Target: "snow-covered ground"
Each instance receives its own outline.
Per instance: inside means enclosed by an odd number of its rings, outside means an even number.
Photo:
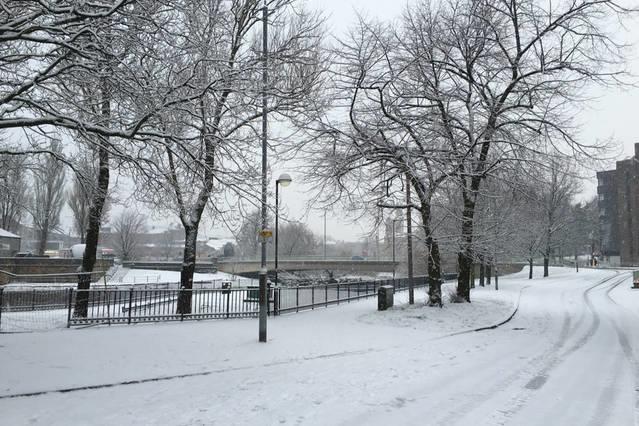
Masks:
[[[116,267],[113,271],[111,276],[107,280],[106,285],[123,285],[136,284],[136,285],[176,284],[180,282],[180,271],[170,271],[143,269],[133,269],[120,267]],[[212,283],[216,287],[221,287],[222,281],[232,281],[238,286],[258,285],[257,280],[247,278],[223,272],[217,272],[215,273],[195,273],[193,280],[197,287],[197,283]],[[19,283],[6,284],[5,288],[18,289],[37,287],[76,287],[77,283],[67,280],[64,282],[55,282],[55,276],[48,281],[44,280],[39,282]],[[99,279],[93,286],[100,286],[104,285],[104,279]]]
[[[258,344],[256,319],[88,328],[38,333],[3,335],[0,339],[0,424],[101,424],[244,425],[301,424],[324,425],[341,424],[586,425],[635,425],[637,370],[635,362],[639,339],[636,324],[639,313],[639,290],[630,290],[630,274],[611,271],[552,268],[550,278],[527,281],[525,272],[500,279],[500,291],[490,287],[472,290],[473,304],[445,305],[444,309],[402,305],[406,293],[399,294],[395,309],[376,313],[373,299],[269,319],[269,343]],[[470,329],[493,325],[510,316],[518,303],[518,311],[511,321],[497,328],[475,332]],[[88,386],[93,388],[61,393],[54,391]],[[43,394],[14,397],[10,395],[39,392]],[[424,301],[424,290],[419,290],[418,302]]]
[[[107,283],[116,285],[124,283],[131,284],[145,284],[168,283],[178,283],[180,280],[180,271],[166,271],[154,270],[121,268],[123,273]],[[193,280],[195,283],[202,282],[213,282],[220,285],[222,281],[232,281],[236,282],[240,281],[246,285],[257,284],[257,280],[253,280],[223,272],[218,272],[214,273],[195,273]]]

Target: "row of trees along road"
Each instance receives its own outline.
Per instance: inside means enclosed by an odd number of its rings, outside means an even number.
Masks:
[[[0,2],[0,127],[4,132],[0,154],[25,156],[48,155],[72,171],[90,202],[73,208],[84,212],[76,224],[86,243],[81,271],[93,272],[100,229],[108,199],[113,169],[134,179],[139,200],[179,217],[185,236],[181,287],[192,288],[198,230],[204,213],[223,223],[257,202],[260,123],[262,117],[261,90],[267,91],[269,116],[279,129],[270,136],[271,148],[283,145],[306,156],[309,178],[322,191],[317,197],[327,205],[341,199],[349,208],[410,209],[418,212],[430,277],[440,278],[439,245],[456,248],[459,273],[458,296],[470,301],[470,269],[477,256],[497,255],[497,246],[479,246],[480,209],[500,217],[503,212],[490,207],[490,180],[499,189],[525,170],[551,170],[549,160],[566,161],[596,156],[598,147],[576,139],[574,106],[588,84],[617,84],[622,74],[623,47],[610,37],[607,24],[632,12],[611,1],[561,1],[542,5],[532,0],[483,2],[467,0],[417,1],[410,3],[397,23],[362,20],[331,49],[325,41],[322,16],[305,11],[295,0],[267,0],[270,26],[268,58],[260,55],[262,0],[105,0],[89,2],[43,0]],[[88,300],[82,291],[76,301],[75,315],[86,316]],[[190,291],[181,293],[178,312],[191,312]],[[429,302],[439,304],[442,291],[433,285]],[[90,275],[80,275],[78,289],[90,288]],[[504,233],[505,225],[484,220],[488,228]],[[271,76],[263,88],[260,74],[266,64]],[[57,153],[50,140],[60,139],[64,149]],[[27,137],[12,144],[18,130]],[[511,186],[507,186],[512,197],[521,198]],[[413,195],[408,201],[404,195],[409,186]]]
[[[89,150],[95,153],[96,171],[87,220],[83,225],[86,248],[82,263],[82,272],[93,271],[101,221],[109,190],[112,167],[117,164],[118,173],[129,173],[136,181],[139,198],[178,215],[185,232],[184,265],[181,276],[182,288],[192,289],[197,234],[203,213],[208,208],[214,217],[231,212],[229,205],[247,199],[256,203],[255,185],[258,124],[262,116],[260,74],[262,69],[260,19],[263,2],[254,0],[104,0],[99,2],[55,1],[3,1],[0,18],[4,24],[0,36],[0,129],[17,129],[46,138],[61,131],[73,146],[68,150],[79,157]],[[268,67],[271,77],[266,88],[269,98],[268,112],[277,123],[289,123],[291,129],[306,122],[306,115],[317,108],[325,61],[320,45],[323,24],[319,16],[297,8],[294,0],[268,0],[270,24]],[[3,143],[1,153],[32,155],[53,152],[32,140],[30,145]],[[87,293],[79,292],[74,315],[87,316]],[[181,293],[179,312],[190,313],[190,292]],[[79,277],[78,289],[89,289],[90,277],[84,274]],[[75,158],[64,158],[65,163],[79,174]]]
[[[531,0],[477,2],[472,0],[422,1],[410,2],[398,22],[386,23],[363,18],[335,48],[332,93],[337,114],[319,118],[309,131],[322,141],[304,147],[316,185],[323,189],[325,203],[335,203],[335,194],[342,196],[348,207],[356,197],[364,206],[418,210],[429,256],[429,276],[437,281],[439,277],[435,205],[439,205],[457,225],[454,239],[459,274],[457,296],[470,302],[471,267],[477,256],[478,212],[490,177],[514,182],[513,176],[533,167],[551,174],[556,161],[585,161],[599,155],[604,145],[590,144],[578,139],[578,103],[590,85],[619,83],[623,73],[623,46],[613,39],[615,27],[609,23],[634,12],[613,1],[565,1],[542,3]],[[545,226],[545,257],[556,230],[554,225]],[[411,185],[415,199],[402,201],[403,186]],[[431,287],[430,304],[439,304],[441,291]],[[553,222],[553,201],[545,199],[547,220]]]

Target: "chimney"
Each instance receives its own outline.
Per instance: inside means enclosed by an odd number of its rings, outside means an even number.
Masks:
[[[639,143],[635,143],[634,147],[635,149],[635,158],[639,160]]]

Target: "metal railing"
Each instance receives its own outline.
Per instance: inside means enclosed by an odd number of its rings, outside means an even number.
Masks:
[[[0,331],[25,331],[98,324],[128,324],[150,322],[258,317],[258,287],[216,288],[203,286],[189,289],[129,286],[125,287],[95,287],[88,290],[78,290],[74,288],[42,288],[22,289],[0,288]],[[273,288],[269,288],[269,314],[276,315],[314,309],[376,296],[381,285],[393,285],[397,291],[408,289],[408,278],[395,279]],[[80,293],[88,293],[88,307],[86,316],[77,316],[75,310],[76,299]],[[187,313],[178,313],[178,297],[186,292],[191,298],[191,311]],[[424,287],[428,285],[426,277],[414,277],[414,288]]]

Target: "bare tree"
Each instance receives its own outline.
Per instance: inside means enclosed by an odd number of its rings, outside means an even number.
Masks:
[[[30,193],[27,176],[26,162],[24,156],[6,155],[0,155],[0,228],[4,229],[11,232],[17,232],[28,206]]]
[[[289,222],[279,226],[279,253],[282,255],[292,256],[309,255],[314,253],[319,245],[316,237],[310,229],[305,224],[298,222]]]
[[[136,260],[139,255],[140,234],[145,231],[146,218],[141,214],[133,210],[125,210],[116,217],[113,223],[113,228],[112,233],[114,248],[117,254],[123,261]]]
[[[261,133],[260,122],[263,113],[261,93],[263,89],[261,75],[265,60],[260,53],[261,33],[257,31],[262,11],[260,3],[254,0],[230,2],[199,0],[179,2],[174,21],[182,31],[171,30],[171,38],[163,45],[156,46],[164,57],[174,57],[175,65],[159,64],[156,72],[165,77],[174,88],[180,86],[180,98],[189,100],[162,112],[162,120],[157,120],[158,133],[166,133],[167,137],[155,140],[145,156],[153,159],[153,163],[134,172],[145,187],[141,196],[174,212],[179,218],[185,233],[181,287],[185,289],[178,304],[179,313],[191,312],[191,290],[196,258],[196,241],[202,216],[208,206],[218,220],[224,212],[235,211],[227,206],[248,198],[252,204],[259,198],[253,189],[259,187],[258,154],[255,135]],[[268,5],[271,33],[269,37],[268,70],[272,77],[267,83],[268,112],[274,119],[296,126],[314,106],[314,95],[321,83],[322,62],[319,52],[321,21],[317,16],[294,8],[294,0],[269,0]],[[166,193],[171,194],[171,201],[167,207]]]
[[[161,254],[163,259],[167,261],[174,258],[176,246],[176,237],[180,232],[179,228],[178,230],[170,228],[163,232],[160,241]]]
[[[335,53],[337,60],[334,93],[335,107],[347,110],[346,120],[322,120],[316,130],[323,136],[321,145],[315,141],[307,148],[312,164],[309,171],[322,194],[319,198],[323,204],[330,204],[341,198],[350,210],[367,210],[378,226],[383,222],[383,215],[379,215],[379,208],[395,210],[416,210],[419,215],[428,272],[431,284],[429,288],[429,304],[438,307],[441,303],[441,267],[439,243],[432,225],[432,202],[440,185],[454,172],[454,164],[449,161],[437,129],[433,128],[432,111],[434,102],[429,99],[431,75],[438,73],[425,58],[433,57],[407,15],[399,30],[391,26],[361,20],[347,39],[341,41]],[[405,195],[410,189],[414,196],[407,200]]]
[[[542,249],[544,268],[543,277],[549,276],[549,266],[550,258],[554,251],[560,247],[560,241],[557,240],[557,235],[569,226],[571,213],[570,208],[573,198],[579,190],[579,186],[573,171],[575,167],[570,167],[569,163],[552,160],[549,165],[545,175],[545,179],[540,180],[541,186],[538,196],[541,211],[543,214],[543,228],[544,228]]]
[[[33,179],[33,199],[30,208],[30,213],[32,217],[34,227],[38,235],[38,247],[37,251],[39,255],[43,255],[46,249],[48,239],[50,232],[59,229],[60,221],[60,214],[65,201],[65,167],[55,156],[49,155],[45,155],[37,165],[32,169]],[[61,154],[62,150],[61,144],[59,140],[51,140],[49,146],[50,153]]]
[[[446,150],[455,165],[455,174],[462,201],[460,234],[458,296],[470,301],[470,273],[474,259],[473,240],[477,201],[483,181],[501,162],[526,158],[552,151],[582,156],[596,152],[597,146],[589,146],[577,139],[573,120],[580,95],[588,84],[616,84],[622,75],[623,46],[615,41],[611,32],[607,31],[607,19],[622,18],[631,11],[612,1],[578,1],[541,4],[532,0],[478,2],[461,0],[436,3],[422,1],[412,6],[407,14],[414,27],[419,30],[425,49],[432,53],[426,58],[434,72],[427,76],[430,89],[427,96],[433,103],[432,126],[446,143]]]
[[[236,236],[236,239],[241,256],[246,257],[256,257],[260,246],[259,232],[261,229],[261,214],[259,210],[254,210],[245,216],[239,229]]]

